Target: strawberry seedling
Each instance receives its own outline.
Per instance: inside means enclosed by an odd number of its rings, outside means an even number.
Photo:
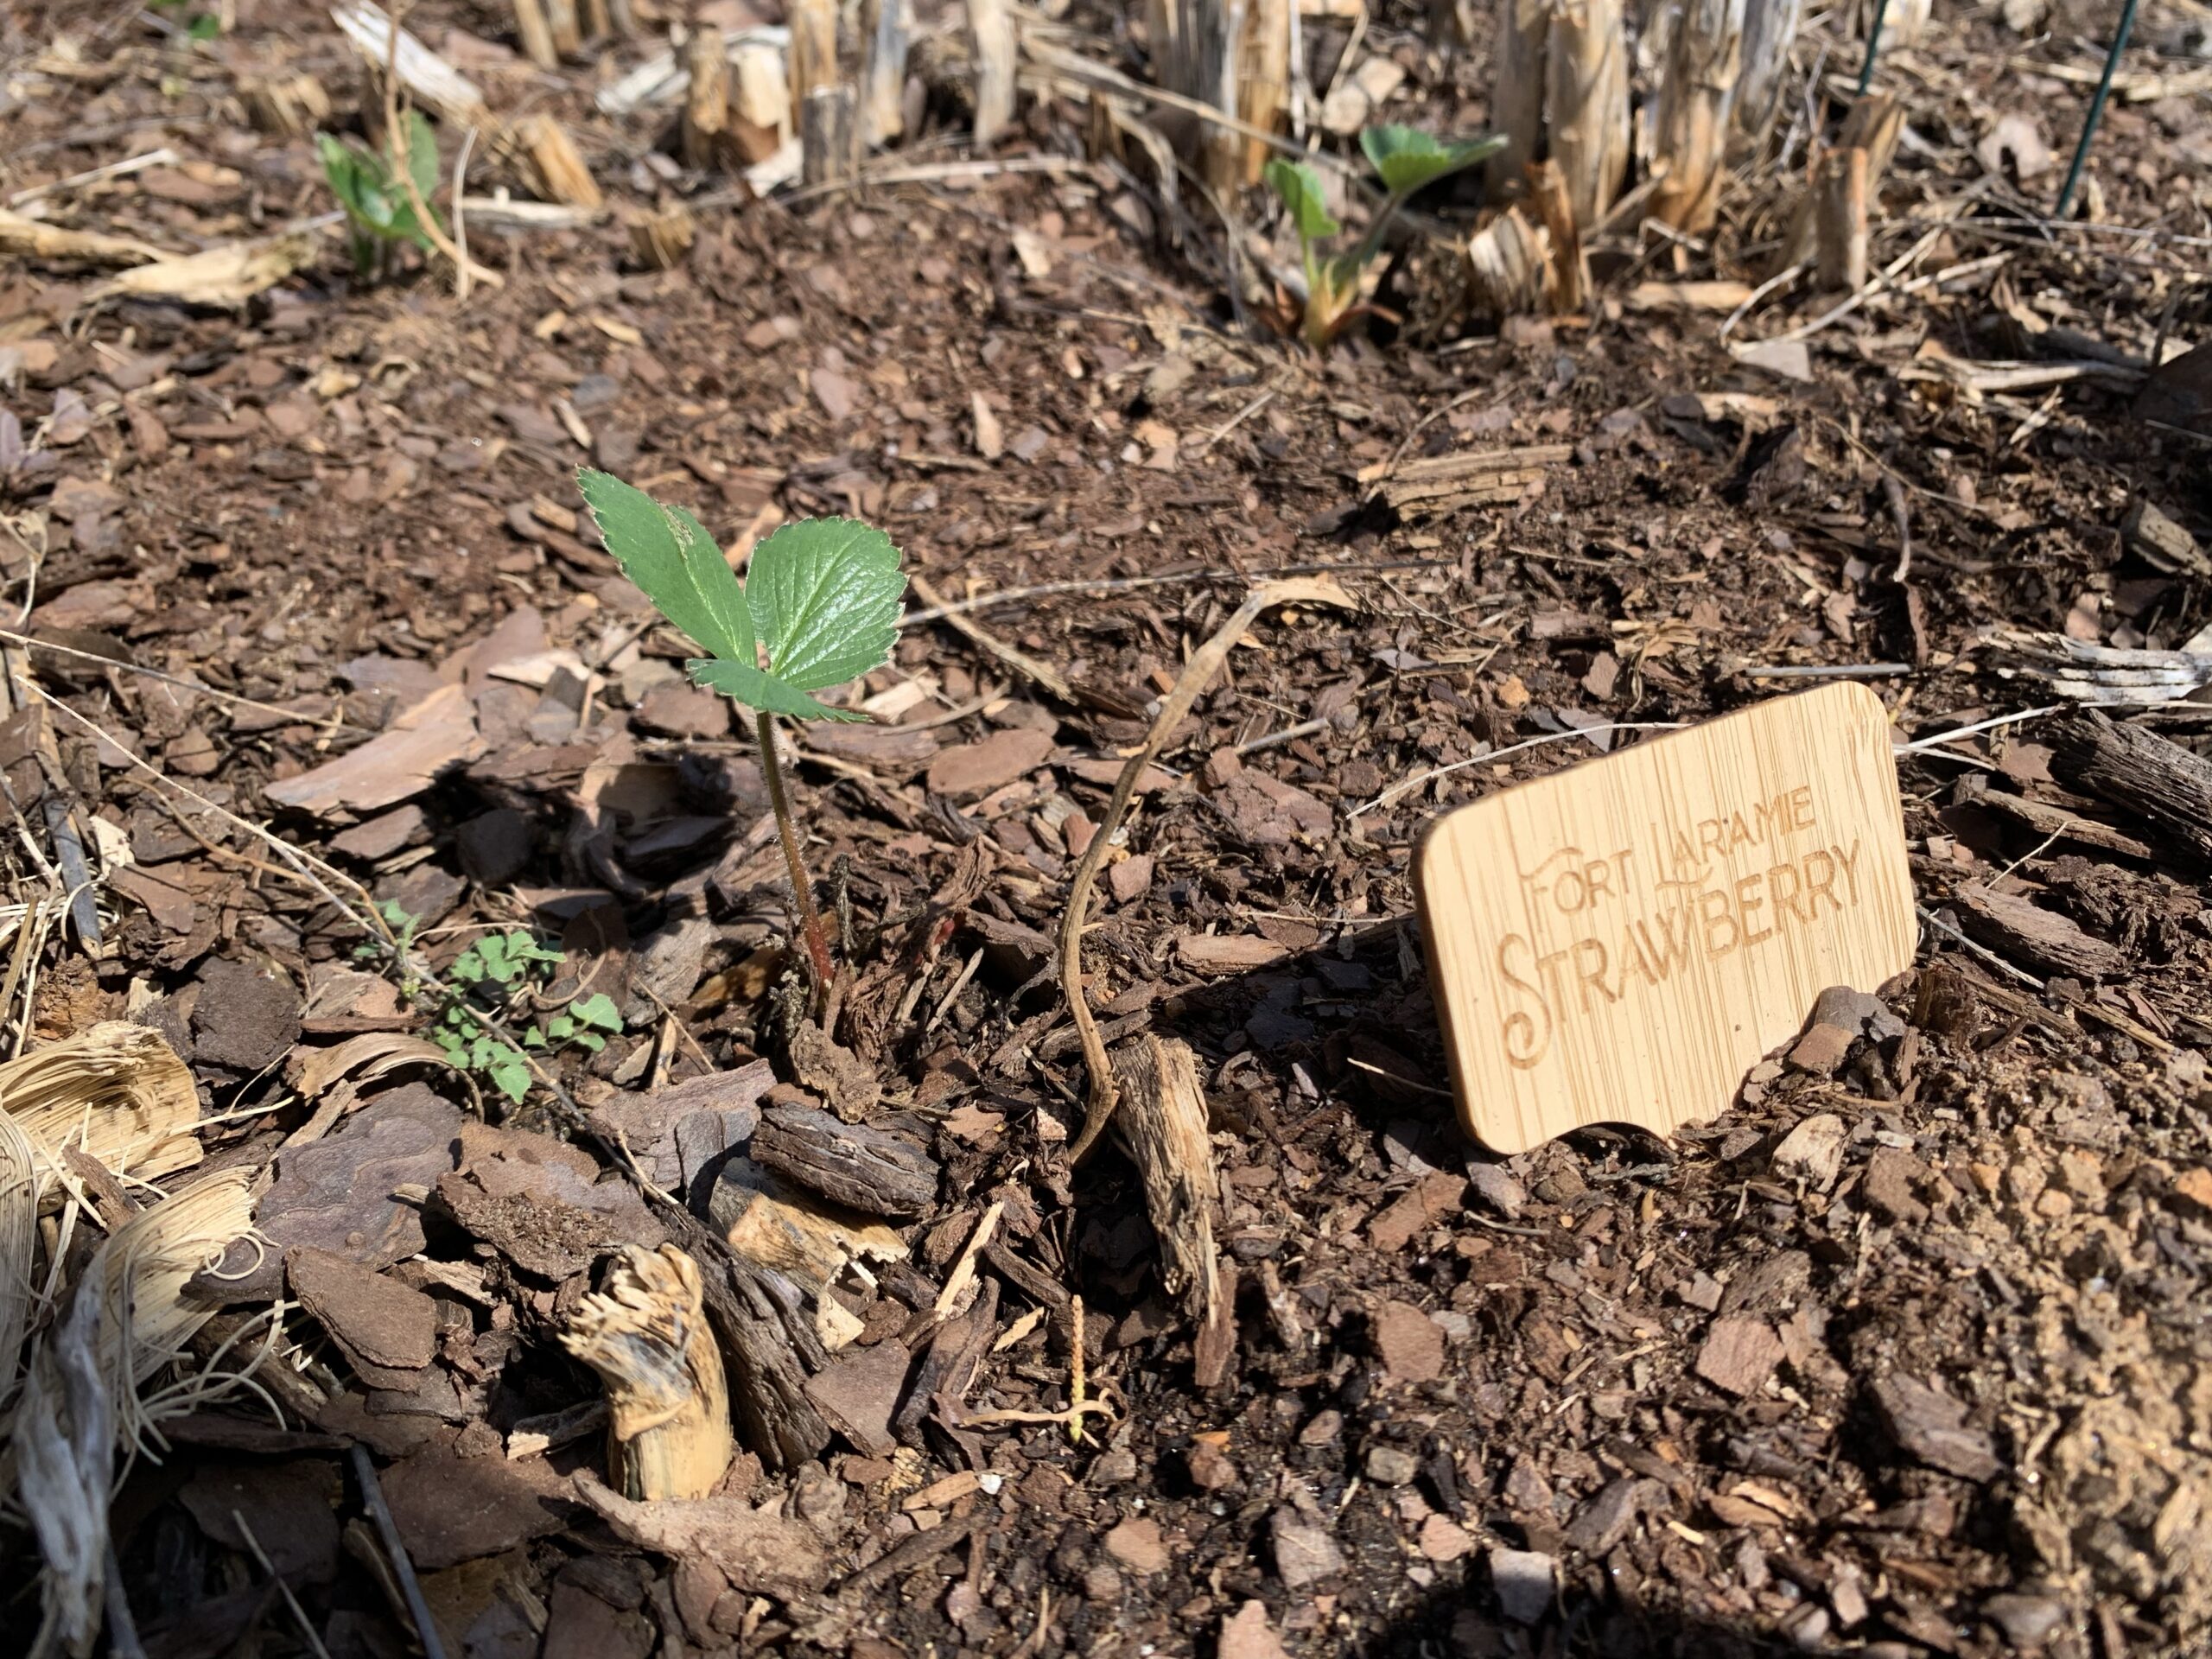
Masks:
[[[315,136],[326,180],[347,216],[351,251],[357,273],[365,280],[378,265],[388,273],[391,250],[400,242],[410,242],[427,253],[435,249],[434,240],[418,216],[404,184],[397,180],[391,158],[320,131]],[[408,113],[407,162],[416,192],[426,206],[439,181],[435,137],[428,119],[416,111]]]
[[[763,772],[778,826],[807,950],[818,988],[827,990],[835,972],[775,751],[773,717],[855,721],[864,716],[821,704],[810,693],[849,682],[885,664],[896,638],[905,585],[898,551],[886,534],[856,520],[835,518],[796,521],[779,528],[754,550],[747,581],[741,585],[715,542],[696,518],[606,474],[580,468],[577,480],[607,550],[667,620],[711,654],[687,662],[693,680],[753,709]]]
[[[1302,309],[1302,335],[1315,350],[1325,350],[1357,315],[1371,308],[1359,302],[1360,278],[1400,207],[1418,191],[1486,157],[1505,145],[1501,136],[1446,143],[1415,129],[1386,124],[1364,130],[1361,147],[1384,188],[1386,198],[1359,242],[1349,250],[1325,257],[1315,245],[1343,229],[1325,205],[1320,178],[1310,164],[1278,158],[1268,162],[1265,180],[1289,212],[1298,236],[1306,291]]]

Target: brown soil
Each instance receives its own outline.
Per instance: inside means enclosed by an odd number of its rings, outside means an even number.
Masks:
[[[454,1652],[1684,1654],[2202,1652],[2212,1626],[2206,868],[2188,846],[2056,779],[2034,724],[2002,728],[1904,760],[1904,817],[1929,918],[1885,1008],[1827,1071],[1770,1064],[1710,1126],[1662,1142],[1589,1130],[1497,1164],[1452,1123],[1407,875],[1409,843],[1433,814],[1636,734],[1610,728],[1696,721],[1789,683],[1758,671],[1868,663],[1904,740],[2053,700],[1999,676],[1987,641],[2003,628],[2177,647],[2205,619],[2202,582],[2123,547],[2138,494],[2189,524],[2211,512],[2200,439],[2097,380],[2005,394],[1909,376],[1937,347],[1972,359],[2069,355],[2024,337],[2019,312],[2143,354],[2203,327],[2190,249],[2013,228],[2022,188],[1990,179],[1969,149],[2023,48],[1979,13],[1904,70],[1929,153],[1908,155],[1878,263],[1923,232],[1908,213],[1975,188],[1969,219],[1916,268],[1991,266],[1840,319],[1812,337],[1808,382],[1737,363],[1717,338],[1725,313],[1637,308],[1635,283],[1673,276],[1663,243],[1592,321],[1353,340],[1325,360],[1238,327],[1201,238],[1178,251],[1130,228],[1142,191],[1080,157],[1081,111],[1034,110],[1009,153],[1076,156],[1058,174],[702,208],[690,261],[642,270],[621,225],[471,233],[505,285],[459,304],[412,258],[395,281],[364,286],[333,237],[312,266],[237,312],[90,297],[97,273],[0,265],[0,543],[56,718],[58,763],[6,729],[10,786],[107,819],[137,861],[102,884],[98,954],[56,941],[37,984],[35,1041],[101,1018],[155,1023],[194,1061],[212,1158],[266,1160],[311,1112],[302,1058],[352,1032],[416,1022],[341,977],[365,931],[334,898],[178,789],[284,836],[418,918],[442,967],[488,925],[536,925],[632,1024],[506,1110],[421,1071],[362,1087],[364,1115],[425,1083],[512,1137],[467,1135],[459,1168],[412,1174],[419,1236],[387,1276],[433,1294],[439,1356],[399,1369],[291,1317],[283,1433],[238,1397],[171,1425],[123,1486],[115,1546],[147,1653],[307,1651],[234,1528],[237,1505],[332,1654],[400,1654],[411,1629],[339,1521],[361,1516],[342,1442],[365,1440]],[[613,1244],[651,1220],[620,1176],[569,1175],[581,1230],[493,1223],[448,1185],[553,1155],[519,1131],[569,1138],[606,1163],[581,1114],[646,1109],[636,1090],[788,1057],[787,899],[745,726],[680,683],[682,645],[565,515],[574,467],[602,466],[735,537],[772,508],[882,524],[945,597],[1066,583],[972,613],[1074,696],[1054,696],[942,623],[909,628],[873,692],[915,684],[899,724],[807,734],[796,777],[855,980],[839,1031],[883,1101],[873,1120],[925,1146],[943,1167],[909,1264],[840,1292],[864,1331],[849,1354],[916,1330],[987,1204],[1003,1205],[981,1335],[1014,1332],[881,1445],[842,1431],[795,1467],[741,1456],[726,1487],[816,1529],[823,1581],[760,1594],[710,1560],[627,1542],[573,1499],[595,1433],[543,1459],[501,1455],[516,1423],[598,1397],[554,1337]],[[318,73],[341,123],[365,80],[317,7],[243,0],[232,34],[203,52],[122,9],[16,6],[0,33],[0,185],[16,189],[169,144],[175,163],[69,199],[58,220],[187,249],[272,230],[328,202],[308,141],[250,130],[236,88],[279,60]],[[1319,566],[1363,602],[1268,617],[1235,653],[1144,798],[1087,942],[1095,989],[1200,1055],[1239,1287],[1235,1355],[1220,1387],[1195,1384],[1133,1171],[1118,1149],[1066,1167],[1084,1078],[1055,982],[1070,816],[1102,814],[1116,757],[1142,738],[1147,709],[1249,578]],[[458,681],[481,741],[407,805],[318,818],[265,794]],[[2202,99],[2114,105],[2099,158],[2104,212],[2129,225],[2173,215],[2198,192]],[[1354,475],[1399,456],[1560,442],[1573,447],[1519,504],[1397,520]],[[652,122],[592,113],[588,73],[464,66],[576,131],[610,197],[650,202]],[[1962,944],[1953,893],[1998,880],[2103,942],[2122,964],[2097,983],[2017,951]],[[1414,114],[1479,126],[1481,49],[1433,79],[1414,18],[1393,8],[1376,39],[1417,70]],[[1982,791],[2085,814],[2151,844],[2135,857],[2045,833],[1976,798]],[[1079,1442],[1059,1423],[968,1425],[982,1411],[1059,1412],[1079,1329],[1093,1398]],[[1775,1154],[1818,1113],[1840,1119],[1841,1172],[1824,1185]],[[1751,272],[1768,225],[1747,207],[1688,275]],[[531,660],[570,650],[601,674],[580,722]],[[412,26],[508,39],[504,8],[425,4]],[[1199,973],[1206,934],[1267,941],[1276,958]],[[39,1556],[22,1531],[0,1541],[27,1630]],[[2048,81],[2053,146],[2070,144],[2083,89]],[[2106,38],[2111,7],[2066,13],[2059,38]],[[390,1183],[341,1185],[331,1215],[389,1203]],[[2181,15],[2152,8],[2151,52],[2176,52]],[[1827,308],[1777,297],[1758,332]],[[2170,709],[2157,728],[2192,747],[2201,726]]]

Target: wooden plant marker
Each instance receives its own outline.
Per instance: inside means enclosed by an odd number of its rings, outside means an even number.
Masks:
[[[1514,1154],[1583,1124],[1633,1122],[1663,1135],[1726,1109],[1749,1067],[1800,1029],[1821,990],[1839,983],[1871,990],[1910,966],[1917,930],[1887,715],[1864,685],[1842,683],[1752,708],[1504,791],[1446,815],[1429,827],[1413,864],[1433,992],[1465,1128],[1491,1149]]]

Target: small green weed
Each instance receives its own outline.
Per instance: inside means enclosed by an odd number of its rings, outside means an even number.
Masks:
[[[1357,301],[1361,274],[1379,248],[1390,221],[1408,198],[1429,184],[1459,171],[1504,147],[1505,138],[1495,136],[1447,143],[1416,129],[1385,124],[1366,129],[1361,135],[1362,149],[1383,186],[1387,196],[1359,243],[1335,255],[1322,255],[1316,245],[1343,229],[1325,206],[1321,181],[1311,164],[1278,158],[1269,162],[1263,176],[1291,215],[1299,239],[1306,292],[1302,312],[1302,335],[1315,350],[1325,350],[1365,308]]]
[[[416,212],[404,184],[397,180],[391,158],[322,131],[315,136],[326,180],[347,215],[351,251],[357,273],[365,279],[380,269],[388,275],[391,251],[400,243],[411,243],[428,254],[436,246]],[[435,135],[429,120],[418,111],[408,114],[408,158],[410,175],[426,210],[438,183],[438,162]]]
[[[550,1053],[569,1046],[595,1053],[625,1026],[616,1003],[604,992],[575,999],[549,1011],[537,995],[556,975],[565,954],[543,944],[530,931],[518,929],[482,936],[455,957],[441,981],[411,977],[402,988],[407,997],[435,1004],[435,1020],[427,1034],[458,1068],[482,1077],[512,1103],[523,1100],[533,1078],[530,1060],[505,1033],[517,1032],[523,1048]],[[379,911],[392,931],[403,962],[411,955],[418,919],[388,900]]]

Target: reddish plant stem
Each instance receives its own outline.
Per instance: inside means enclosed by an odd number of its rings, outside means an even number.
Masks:
[[[766,711],[756,711],[756,732],[763,771],[795,898],[806,948],[815,975],[819,995],[827,995],[835,976],[824,926],[813,899],[810,880],[802,859],[798,839],[775,750],[772,718]]]

